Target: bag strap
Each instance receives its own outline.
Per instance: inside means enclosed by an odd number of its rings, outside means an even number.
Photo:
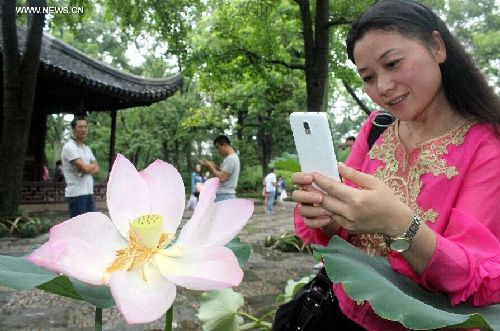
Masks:
[[[378,138],[385,130],[389,126],[395,121],[395,117],[391,114],[387,112],[383,111],[373,117],[372,122],[372,126],[369,133],[367,140],[368,146],[370,150],[375,142]]]

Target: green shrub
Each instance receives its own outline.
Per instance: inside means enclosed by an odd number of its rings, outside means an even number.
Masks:
[[[246,166],[242,168],[238,182],[238,191],[247,192],[251,191],[252,192],[260,192],[262,189],[262,180],[263,182],[262,173],[262,165],[253,165],[251,166]]]
[[[306,252],[311,253],[310,247],[294,234],[286,233],[279,236],[274,236],[272,235],[267,237],[264,243],[265,247],[269,247],[285,252]]]
[[[39,233],[39,227],[36,223],[32,222],[27,223],[19,224],[17,228],[18,233],[21,238],[31,238],[36,237]]]
[[[9,227],[7,225],[0,221],[0,237],[3,237],[8,235],[9,233]]]
[[[17,235],[23,238],[34,237],[49,230],[51,226],[50,220],[46,218],[33,217],[23,216],[19,216],[12,220],[0,220],[0,236],[9,234]]]

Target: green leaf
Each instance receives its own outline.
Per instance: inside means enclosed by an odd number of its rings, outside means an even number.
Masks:
[[[78,300],[83,300],[83,299],[74,287],[71,281],[67,276],[62,275],[55,278],[50,281],[40,285],[37,288],[54,294]]]
[[[244,297],[240,294],[235,292],[231,289],[223,289],[203,293],[201,297],[201,302],[198,315],[197,316],[202,323],[202,327],[204,331],[237,331],[239,325],[243,324],[243,318],[238,315],[238,309],[244,305]]]
[[[475,328],[500,330],[500,305],[493,305],[481,307],[475,307],[465,304],[451,307],[448,299],[445,295],[428,292],[406,277],[392,271],[387,259],[380,257],[372,257],[335,235],[330,241],[328,247],[315,246],[314,249],[322,254],[327,272],[334,283],[341,283],[349,297],[358,302],[368,301],[376,313],[383,318],[400,322],[406,327],[412,329],[434,329],[447,327],[462,328]]]
[[[113,298],[109,287],[105,286],[100,286],[90,285],[82,282],[75,279],[70,279],[73,286],[78,293],[84,301],[88,302],[100,308],[107,308],[114,307],[115,303]]]
[[[287,302],[291,300],[295,295],[295,294],[301,290],[303,286],[307,284],[314,276],[315,275],[309,275],[311,276],[306,276],[297,281],[292,280],[294,279],[289,279],[286,284],[284,294],[280,294],[277,299],[278,302]]]
[[[108,286],[98,286],[90,285],[69,277],[63,275],[58,277],[57,277],[46,283],[36,286],[41,290],[70,298],[87,302],[100,308],[106,308],[113,307],[115,303]]]
[[[243,267],[249,259],[251,251],[251,247],[250,245],[246,243],[242,243],[238,237],[237,237],[232,240],[232,241],[225,245],[225,246],[233,251],[237,258],[239,263],[240,267]]]
[[[0,285],[11,288],[20,290],[32,288],[49,281],[57,277],[57,274],[51,272],[32,263],[23,257],[17,257],[0,255]]]
[[[36,287],[44,291],[71,298],[88,302],[100,308],[106,308],[114,306],[115,304],[108,287],[104,286],[95,286],[89,285],[62,275],[58,276],[57,274],[40,267],[30,262],[25,257],[1,256],[0,257],[0,285],[19,290],[30,289]]]

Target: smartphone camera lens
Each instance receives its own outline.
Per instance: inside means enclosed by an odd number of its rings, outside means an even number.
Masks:
[[[310,134],[311,132],[310,127],[308,122],[303,122],[303,126],[305,130],[306,135],[307,134]]]

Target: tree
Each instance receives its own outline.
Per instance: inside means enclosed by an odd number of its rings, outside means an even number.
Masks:
[[[15,1],[9,0],[2,0],[0,4],[1,36],[3,74],[3,107],[1,119],[0,154],[0,163],[2,167],[0,174],[0,216],[11,217],[16,213],[20,202],[23,171],[33,108],[33,104],[38,71],[41,43],[45,18],[45,14],[29,14],[26,31],[27,37],[21,53],[18,44],[15,5]],[[26,4],[30,7],[46,7],[46,0],[28,0]]]

